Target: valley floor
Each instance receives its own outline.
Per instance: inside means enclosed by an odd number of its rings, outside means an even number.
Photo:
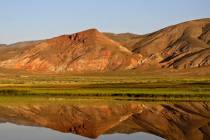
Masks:
[[[67,96],[72,98],[76,97],[87,98],[104,98],[127,99],[156,100],[210,100],[210,75],[190,75],[192,76],[181,74],[171,74],[162,72],[160,73],[156,72],[156,74],[151,72],[145,73],[128,73],[130,74],[122,73],[106,74],[74,76],[66,75],[60,75],[50,74],[46,75],[38,74],[15,73],[6,74],[2,72],[0,76],[0,96],[63,96]]]

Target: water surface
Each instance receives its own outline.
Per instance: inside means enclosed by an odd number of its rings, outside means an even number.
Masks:
[[[0,101],[0,139],[7,140],[33,140],[37,139],[44,140],[65,140],[69,139],[82,140],[94,139],[105,140],[113,140],[117,139],[124,140],[135,140],[139,139],[146,140],[160,140],[164,139],[175,140],[206,140],[210,139],[210,102],[178,102],[174,103],[160,102],[157,103],[153,102],[129,101],[103,100],[80,100],[64,98],[45,98],[43,99],[32,100],[24,99],[18,99],[4,100],[6,99]]]
[[[24,126],[20,126],[8,123],[6,123],[0,125],[0,138],[6,140],[92,140],[89,138],[87,138],[73,134],[67,133],[63,133],[49,129],[36,127]],[[96,139],[101,140],[118,140],[116,139],[123,140],[140,140],[138,139],[147,140],[164,140],[161,138],[150,134],[144,133],[137,133],[129,135],[123,134],[116,134],[101,136],[98,138]]]

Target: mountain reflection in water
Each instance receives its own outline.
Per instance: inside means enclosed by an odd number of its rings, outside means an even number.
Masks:
[[[86,139],[82,137],[97,139],[115,139],[120,137],[130,139],[151,139],[158,140],[162,138],[170,140],[210,140],[210,102],[193,102],[171,103],[146,103],[126,101],[94,101],[88,100],[86,104],[85,100],[81,102],[67,102],[69,101],[61,102],[48,101],[37,103],[28,103],[6,104],[0,104],[0,139],[9,140],[13,140],[12,138],[8,139],[7,134],[11,136],[20,130],[26,128],[22,126],[15,130],[18,126],[16,125],[33,126],[26,130],[33,132],[35,130],[31,137],[36,137],[36,131],[42,132],[47,131],[46,134],[50,136],[50,132],[56,135],[63,135],[61,139],[77,139],[79,140]],[[27,136],[31,133],[26,131],[28,133],[17,134],[16,138],[20,137],[21,140],[27,140],[21,137]],[[157,137],[147,134],[152,134],[158,136]],[[81,135],[80,136],[72,135],[73,134]],[[15,131],[10,132],[10,129]],[[124,135],[126,134],[133,134],[131,135]],[[3,131],[7,131],[4,134]]]

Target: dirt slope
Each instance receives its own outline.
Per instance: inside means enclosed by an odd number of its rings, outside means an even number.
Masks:
[[[118,43],[110,39],[95,29],[91,29],[86,31],[81,32],[70,35],[65,35],[54,38],[47,40],[42,41],[37,44],[33,44],[24,49],[21,53],[17,54],[13,57],[1,62],[0,65],[2,67],[12,69],[22,69],[30,71],[60,72],[100,72],[117,70],[124,69],[131,69],[137,66],[137,58],[126,48],[122,46]]]
[[[153,33],[149,35],[139,42],[133,46],[133,53],[137,53],[142,55],[141,65],[148,65],[155,64],[160,67],[165,67],[178,68],[182,69],[206,66],[210,64],[210,55],[209,51],[210,47],[210,19],[204,19],[200,20],[191,21],[168,27],[157,32]]]
[[[122,34],[102,33],[95,29],[88,30],[70,35],[65,35],[46,40],[38,41],[23,42],[10,45],[1,45],[0,50],[0,68],[26,70],[30,72],[39,71],[43,72],[70,73],[78,73],[120,71],[125,71],[133,69],[141,70],[150,69],[160,69],[165,68],[186,70],[187,69],[205,67],[210,67],[210,19],[200,19],[171,26],[150,34],[144,35],[139,35],[128,33]],[[207,73],[210,72],[207,68]]]
[[[106,36],[113,40],[118,42],[123,46],[124,46],[130,50],[132,50],[132,47],[138,42],[142,40],[146,37],[146,35],[144,36],[145,35],[140,35],[129,33],[116,34],[112,33],[104,33]]]

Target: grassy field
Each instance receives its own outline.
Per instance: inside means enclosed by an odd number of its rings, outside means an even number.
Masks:
[[[194,76],[178,76],[170,75],[172,76],[154,75],[138,75],[134,74],[126,75],[98,75],[80,76],[58,75],[52,75],[9,75],[0,77],[0,96],[57,96],[80,97],[98,97],[113,98],[142,99],[179,99],[192,100],[203,99],[207,100],[210,99],[210,77],[208,76],[192,77]]]

